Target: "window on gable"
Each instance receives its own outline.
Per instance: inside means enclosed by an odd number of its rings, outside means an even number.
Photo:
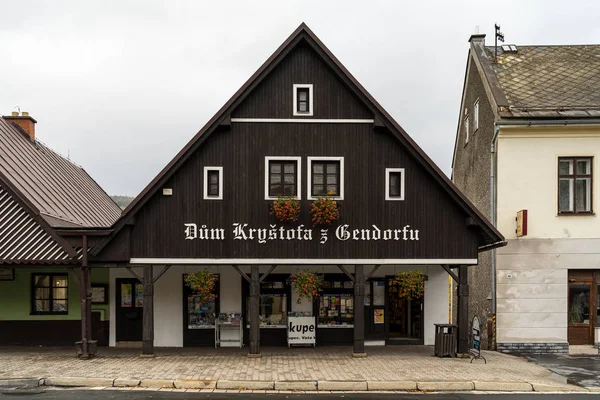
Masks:
[[[293,103],[294,108],[293,113],[294,116],[313,116],[313,84],[293,84]]]
[[[465,137],[465,144],[468,143],[469,139],[469,119],[468,115],[465,119],[464,123]]]
[[[344,168],[343,157],[308,157],[309,179],[309,199],[314,199],[321,196],[329,196],[338,199],[343,200],[343,174]]]
[[[569,214],[592,213],[592,157],[559,157],[558,162],[558,210],[559,214]]]
[[[223,171],[223,167],[216,167],[208,166],[204,167],[204,171],[203,198],[207,200],[223,200],[223,179],[222,175]]]
[[[31,314],[35,315],[54,314],[68,314],[68,280],[66,274],[32,274],[32,281],[31,304]]]
[[[385,200],[404,200],[404,168],[386,168],[386,187]]]
[[[474,130],[472,131],[476,132],[478,130],[479,124],[479,100],[476,100],[474,104],[473,119],[474,126]]]
[[[265,199],[275,199],[279,197],[289,197],[300,198],[300,157],[266,157],[265,162],[266,174]]]

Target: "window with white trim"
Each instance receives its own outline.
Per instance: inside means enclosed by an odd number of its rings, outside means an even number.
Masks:
[[[292,197],[297,199],[301,199],[301,157],[281,156],[275,156],[271,157],[265,157],[265,200],[274,200],[280,197]]]
[[[593,214],[592,205],[592,163],[593,157],[558,157],[558,214]]]
[[[404,168],[386,168],[385,173],[385,200],[391,201],[396,200],[404,200]]]
[[[313,116],[313,84],[293,84],[293,116]]]
[[[204,166],[203,191],[203,198],[206,200],[223,200],[223,167],[213,166]]]
[[[322,196],[328,196],[335,199],[344,200],[344,157],[308,157],[308,199],[313,200]]]
[[[477,99],[474,104],[473,117],[474,128],[473,132],[475,132],[478,130],[479,124],[479,99]]]
[[[469,139],[469,116],[465,117],[464,124],[465,140],[465,144],[468,143]]]

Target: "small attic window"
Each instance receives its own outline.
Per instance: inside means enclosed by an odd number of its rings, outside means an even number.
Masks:
[[[503,52],[507,53],[512,52],[517,52],[517,48],[516,45],[502,45],[502,48]]]
[[[294,116],[313,116],[313,84],[293,84],[293,104],[294,108],[293,113]]]

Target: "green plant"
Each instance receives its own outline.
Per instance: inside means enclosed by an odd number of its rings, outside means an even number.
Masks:
[[[398,298],[415,299],[422,297],[424,293],[424,287],[425,277],[418,268],[410,271],[397,273],[392,281],[392,284],[398,286]]]
[[[194,291],[195,295],[199,297],[199,302],[203,304],[208,302],[208,301],[216,298],[215,289],[217,278],[216,274],[212,273],[207,270],[202,270],[187,274],[185,278],[185,282],[188,287]]]
[[[313,226],[320,225],[330,225],[334,221],[338,219],[340,215],[338,204],[335,200],[328,196],[322,196],[324,197],[319,197],[311,203],[311,208],[312,220]]]
[[[319,296],[323,287],[323,276],[311,271],[300,271],[288,277],[288,284],[293,285],[295,288],[298,295],[297,303],[300,304],[303,299],[311,300],[315,297]]]
[[[279,222],[293,222],[297,220],[299,216],[300,210],[300,201],[292,197],[278,197],[271,205],[271,209],[270,214],[274,215]]]

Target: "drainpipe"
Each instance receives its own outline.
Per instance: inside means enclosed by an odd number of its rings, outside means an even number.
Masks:
[[[496,227],[497,223],[496,201],[497,195],[496,191],[497,145],[499,130],[501,126],[555,126],[578,125],[600,125],[600,119],[582,119],[578,120],[529,120],[507,121],[499,121],[494,123],[494,133],[491,142],[490,152],[491,156],[490,181],[490,218],[492,225]],[[493,334],[492,349],[496,351],[496,317],[497,307],[496,284],[496,249],[492,249],[491,264],[491,269],[492,275],[491,279],[492,289],[492,314]]]

